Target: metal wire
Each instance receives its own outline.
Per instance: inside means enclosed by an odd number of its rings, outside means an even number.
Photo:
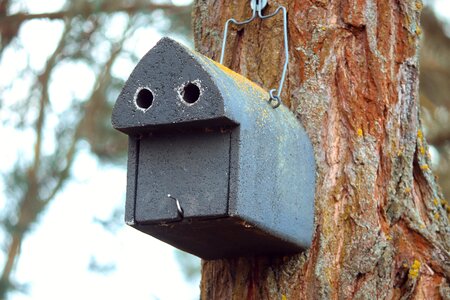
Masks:
[[[184,212],[179,201],[174,197],[170,195],[172,194],[168,194],[167,197],[171,199],[175,200],[177,208],[177,212],[179,217],[182,218],[184,217]]]
[[[233,18],[228,19],[225,24],[223,41],[222,42],[222,46],[220,59],[220,63],[223,64],[224,59],[227,40],[228,28],[230,23],[233,23],[237,25],[244,25],[249,23],[253,21],[257,16],[263,20],[276,16],[281,10],[283,14],[284,45],[285,61],[283,66],[282,73],[278,89],[272,89],[269,91],[270,99],[269,101],[274,109],[281,105],[281,94],[285,79],[287,71],[289,61],[288,32],[287,15],[287,11],[284,6],[280,6],[272,13],[268,15],[263,15],[262,12],[263,7],[261,3],[256,0],[251,0],[252,4],[253,10],[252,16],[248,19],[244,21],[238,21]]]
[[[220,64],[223,64],[227,39],[228,29],[228,27],[231,22],[237,25],[244,25],[249,23],[254,20],[257,15],[257,10],[256,5],[253,10],[252,17],[247,20],[239,22],[240,21],[237,21],[233,18],[228,19],[225,24],[224,33],[224,35],[222,45],[220,60]]]

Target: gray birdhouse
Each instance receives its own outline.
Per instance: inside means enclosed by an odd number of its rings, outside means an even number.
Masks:
[[[176,247],[205,259],[255,255],[288,254],[299,252],[310,246],[312,236],[314,212],[315,166],[312,146],[308,137],[296,117],[283,105],[275,109],[267,102],[268,93],[257,85],[236,73],[198,53],[190,50],[170,39],[164,38],[142,58],[131,74],[117,100],[112,115],[113,127],[129,136],[127,188],[125,220],[127,224]]]

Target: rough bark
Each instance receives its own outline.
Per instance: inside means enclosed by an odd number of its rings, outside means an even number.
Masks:
[[[312,247],[304,253],[289,257],[253,257],[202,262],[201,299],[449,299],[450,267],[448,213],[449,206],[443,198],[430,168],[430,159],[422,132],[418,108],[418,47],[421,34],[420,20],[421,2],[408,0],[281,0],[270,2],[264,13],[272,12],[278,3],[287,6],[289,15],[290,61],[288,76],[282,99],[299,117],[313,142],[317,166],[317,182],[315,202],[315,229]],[[280,17],[262,22],[258,20],[244,27],[234,27],[228,41],[226,65],[267,89],[276,87],[283,61],[282,23]],[[197,50],[215,60],[219,58],[224,22],[231,17],[242,20],[250,16],[249,0],[196,0],[194,6],[194,33]]]

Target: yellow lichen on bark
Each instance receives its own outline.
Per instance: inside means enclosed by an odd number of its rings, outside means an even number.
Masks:
[[[419,274],[420,269],[421,265],[421,264],[418,260],[414,260],[414,261],[411,267],[410,268],[408,275],[411,279],[415,279]]]

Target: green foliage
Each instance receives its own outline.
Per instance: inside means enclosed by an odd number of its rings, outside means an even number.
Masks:
[[[17,137],[21,142],[15,146],[17,150],[16,160],[6,171],[2,178],[6,202],[0,213],[0,224],[5,236],[2,242],[6,260],[0,279],[0,298],[4,299],[7,292],[15,289],[12,271],[20,253],[19,249],[24,237],[38,221],[43,212],[72,177],[71,171],[80,149],[88,145],[90,152],[102,162],[113,164],[119,162],[124,165],[127,148],[127,138],[111,129],[110,118],[113,104],[128,74],[115,74],[113,70],[118,60],[127,60],[133,65],[140,58],[129,44],[140,30],[152,28],[164,34],[190,36],[190,6],[175,6],[169,1],[134,0],[105,1],[99,0],[67,1],[61,11],[35,14],[24,11],[12,13],[11,9],[18,1],[0,1],[0,57],[3,65],[7,62],[5,55],[12,57],[19,55],[23,61],[13,66],[18,82],[1,83],[0,94],[0,123]],[[25,25],[36,20],[50,20],[50,27],[63,30],[51,53],[47,53],[46,61],[42,69],[31,62],[36,55],[34,49],[24,47],[21,35]],[[57,76],[71,75],[57,70],[68,70],[80,65],[95,75],[90,90],[83,94],[74,91],[63,99],[54,92],[54,82],[62,82]],[[112,272],[115,266],[101,264],[92,258],[90,269],[102,272]],[[114,228],[111,222],[96,220],[110,229]],[[74,74],[66,78],[78,81]],[[115,212],[113,220],[122,220]],[[12,101],[3,101],[9,97],[17,97]]]

